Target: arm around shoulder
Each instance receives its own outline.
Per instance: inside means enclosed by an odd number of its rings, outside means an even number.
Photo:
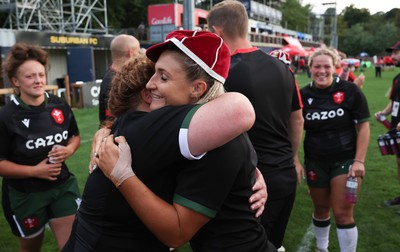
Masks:
[[[194,155],[198,155],[223,145],[249,129],[253,126],[255,119],[255,112],[251,103],[248,98],[241,94],[236,92],[229,92],[223,94],[217,98],[205,104],[196,112],[191,121],[189,126],[188,137],[190,151]]]

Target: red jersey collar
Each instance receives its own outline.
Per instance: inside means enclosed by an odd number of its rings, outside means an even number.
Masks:
[[[239,49],[235,50],[232,55],[238,54],[241,53],[248,53],[258,50],[258,48],[256,47],[249,47],[251,48],[247,48]]]

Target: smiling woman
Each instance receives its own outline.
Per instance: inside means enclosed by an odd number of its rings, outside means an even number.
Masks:
[[[328,251],[330,226],[330,208],[336,220],[337,234],[341,251],[357,251],[358,230],[353,217],[354,204],[346,201],[346,182],[349,176],[358,181],[358,188],[360,188],[362,179],[365,175],[364,163],[370,136],[369,121],[370,116],[366,98],[357,86],[351,82],[342,80],[338,77],[334,77],[334,65],[337,61],[337,54],[326,48],[321,48],[314,51],[310,58],[310,65],[312,76],[312,82],[300,90],[303,103],[304,128],[306,132],[304,143],[305,165],[309,190],[314,206],[312,217],[318,251]]]
[[[110,112],[115,114],[111,103],[125,99],[136,106],[128,108],[119,115],[112,128],[112,133],[121,137],[115,139],[120,146],[115,145],[113,136],[109,136],[106,141],[102,138],[93,144],[97,157],[92,159],[99,167],[89,175],[72,234],[63,251],[169,251],[169,247],[178,247],[190,240],[194,251],[273,251],[273,246],[268,243],[264,230],[256,217],[258,207],[263,209],[263,202],[255,207],[249,205],[249,197],[253,198],[252,189],[257,178],[261,178],[255,166],[256,154],[245,132],[253,125],[255,117],[254,109],[246,97],[238,93],[224,93],[222,84],[227,76],[230,64],[230,51],[221,38],[212,32],[174,31],[167,35],[167,41],[148,48],[146,54],[155,64],[155,74],[147,74],[147,79],[140,78],[143,73],[154,72],[154,64],[149,64],[148,59],[142,55],[127,63],[115,77],[110,94]],[[146,81],[149,90],[143,88]],[[130,154],[129,145],[135,153]]]

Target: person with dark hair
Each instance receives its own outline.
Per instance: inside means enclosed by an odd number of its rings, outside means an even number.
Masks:
[[[224,93],[223,85],[230,65],[230,53],[222,39],[213,33],[198,31],[172,31],[165,42],[150,47],[145,54],[155,62],[155,73],[149,77],[152,64],[137,65],[146,61],[141,56],[124,66],[114,79],[111,91],[110,110],[117,118],[112,128],[113,134],[118,135],[115,146],[113,135],[104,138],[99,148],[95,142],[93,155],[98,168],[91,173],[85,187],[82,204],[78,212],[73,234],[63,251],[169,251],[169,247],[178,247],[190,241],[193,251],[273,251],[273,246],[266,240],[263,229],[256,216],[257,210],[250,206],[249,202],[257,175],[254,151],[244,132],[250,128],[254,121],[254,110],[247,98],[239,93]],[[148,78],[145,90],[143,81]],[[134,151],[131,155],[129,147]]]
[[[256,112],[256,120],[254,125],[248,132],[249,137],[257,153],[258,159],[257,165],[264,177],[268,188],[268,198],[261,221],[266,231],[268,239],[281,251],[285,251],[282,245],[285,232],[296,196],[296,185],[302,181],[302,172],[297,153],[302,139],[303,126],[302,107],[299,91],[294,75],[289,68],[287,60],[281,61],[253,46],[248,39],[248,16],[245,8],[240,1],[225,0],[215,5],[210,11],[207,18],[209,30],[222,37],[229,47],[231,54],[231,65],[225,87],[228,92],[239,92],[248,97]]]
[[[62,249],[70,234],[74,217],[80,201],[80,195],[76,178],[68,170],[65,161],[70,158],[80,145],[80,140],[78,127],[71,109],[65,101],[56,96],[46,93],[44,88],[47,84],[48,53],[36,46],[17,43],[11,49],[3,63],[4,70],[15,90],[15,94],[10,102],[0,109],[0,134],[2,141],[0,148],[0,174],[3,178],[2,191],[2,202],[4,213],[14,235],[20,238],[20,251],[40,251],[43,242],[45,226],[47,222],[56,237],[58,248]]]

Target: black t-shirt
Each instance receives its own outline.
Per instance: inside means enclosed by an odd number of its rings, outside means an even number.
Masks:
[[[111,89],[112,81],[112,80],[116,73],[110,69],[108,69],[102,80],[99,97],[99,120],[100,124],[104,122],[107,118],[108,112],[108,107],[109,93]]]
[[[73,234],[63,251],[153,251],[158,252],[169,251],[168,247],[163,244],[152,234],[135,214],[120,192],[115,187],[104,175],[99,168],[89,176],[82,196],[82,200],[73,229]],[[181,124],[186,115],[193,107],[188,105],[179,107],[165,107],[149,113],[141,112],[131,112],[119,117],[112,131],[117,135],[121,135],[125,137],[132,151],[132,166],[136,174],[146,186],[162,199],[172,204],[173,195],[177,173],[177,164],[184,161],[185,157],[180,154],[178,138]]]
[[[301,100],[298,87],[293,74],[284,63],[258,49],[252,48],[253,49],[240,50],[231,57],[231,65],[228,77],[224,85],[227,91],[232,91],[244,94],[251,102],[255,110],[256,116],[256,120],[253,126],[248,132],[250,139],[257,153],[258,161],[257,167],[260,169],[267,183],[270,199],[278,197],[283,197],[288,194],[292,194],[296,188],[296,174],[294,170],[293,153],[290,141],[288,135],[288,130],[289,120],[292,112],[301,109]]]
[[[400,74],[397,74],[393,80],[392,86],[390,94],[390,97],[389,97],[392,101],[391,116],[391,120],[392,128],[396,128],[397,125],[400,121]]]
[[[119,118],[114,129],[116,135],[124,135],[132,151],[132,166],[137,176],[157,195],[167,202],[172,204],[174,201],[207,216],[211,219],[199,232],[194,240],[197,246],[203,246],[198,251],[206,251],[212,246],[214,251],[266,251],[268,245],[264,230],[254,216],[255,212],[249,209],[248,199],[252,193],[251,188],[255,179],[256,154],[247,137],[243,135],[221,147],[196,158],[187,152],[187,131],[193,112],[199,106],[185,105],[174,107],[165,107],[149,113],[131,112]],[[134,213],[121,194],[100,170],[96,170],[88,178],[77,215],[71,237],[63,251],[169,251],[168,247],[162,244],[146,227]],[[229,249],[236,246],[236,250]]]
[[[304,126],[306,133],[304,144],[305,157],[316,160],[332,161],[350,159],[354,158],[356,150],[356,140],[357,136],[356,125],[369,120],[370,115],[366,98],[359,88],[354,84],[340,79],[336,77],[332,85],[325,89],[319,89],[315,87],[313,83],[301,89],[301,96],[303,100],[303,116],[305,121]]]
[[[38,106],[28,106],[16,96],[0,110],[0,136],[2,144],[0,146],[0,160],[6,160],[23,165],[35,165],[47,158],[48,153],[55,144],[66,146],[67,141],[70,137],[79,135],[78,127],[74,116],[68,104],[63,100],[56,96],[45,93],[46,98],[45,102]],[[56,181],[51,181],[37,178],[15,179],[5,179],[8,185],[22,192],[30,192],[43,191],[54,187],[64,182],[70,175],[67,166],[63,162],[61,172]]]
[[[212,219],[199,230],[190,242],[192,248],[194,252],[228,251],[233,252],[251,251],[255,252],[268,251],[272,246],[268,244],[265,232],[259,221],[255,216],[255,212],[250,210],[248,200],[252,193],[251,188],[255,180],[255,167],[258,159],[247,135],[242,134],[230,142],[216,149],[209,152],[199,161],[185,161],[191,163],[184,166],[177,178],[177,187],[175,191],[174,202],[194,210]]]

